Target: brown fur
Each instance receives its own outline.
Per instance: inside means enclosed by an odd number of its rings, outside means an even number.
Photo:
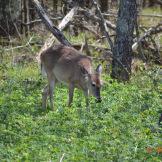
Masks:
[[[84,55],[83,55],[78,51],[71,47],[69,47],[62,45],[57,45],[49,48],[41,54],[40,58],[42,67],[45,71],[47,75],[48,81],[48,85],[44,88],[43,95],[43,106],[45,109],[46,105],[47,96],[50,95],[50,105],[52,109],[53,107],[53,93],[54,87],[56,82],[62,82],[68,85],[69,89],[69,101],[68,105],[70,106],[72,102],[74,89],[76,87],[83,90],[84,93],[86,97],[86,103],[88,106],[88,101],[89,91],[98,99],[100,99],[100,96],[97,96],[93,87],[90,87],[92,83],[99,88],[101,87],[100,80],[100,72],[94,72],[92,66],[92,60],[88,57]]]

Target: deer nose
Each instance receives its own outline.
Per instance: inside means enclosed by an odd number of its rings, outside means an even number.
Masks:
[[[103,100],[99,97],[99,98],[96,99],[96,102],[99,103]]]

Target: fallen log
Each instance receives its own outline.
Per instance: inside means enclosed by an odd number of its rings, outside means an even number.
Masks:
[[[48,23],[49,26],[50,24],[50,31],[52,30],[53,32],[53,26],[56,32],[57,34],[57,32],[61,33],[62,30],[65,29],[65,28],[69,23],[72,19],[74,15],[78,9],[78,4],[76,3],[75,5],[70,11],[64,18],[61,22],[58,27],[58,29],[55,28],[57,27],[54,27],[50,20],[44,11],[42,12],[44,13],[39,13],[45,15],[40,18],[50,21]],[[37,58],[38,63],[40,60],[40,54],[49,47],[53,44],[56,39],[54,35],[52,34],[49,35],[49,36],[42,47],[37,55],[36,60]],[[36,3],[34,3],[37,8],[38,11],[40,7],[42,8],[39,3],[38,0],[34,0],[32,1]],[[67,40],[63,43],[66,44],[67,42],[67,46],[68,45],[72,46],[71,45]],[[63,34],[59,35],[57,36],[62,36]],[[61,38],[65,38],[64,36]],[[60,38],[59,39],[60,41]]]
[[[40,4],[38,0],[33,0],[35,6],[40,17],[46,26],[57,39],[63,44],[69,46],[71,46],[70,42],[68,41],[58,28],[54,26],[52,22],[49,18]],[[65,19],[64,21],[66,21]]]
[[[132,46],[132,50],[135,51],[137,50],[138,46],[141,42],[143,40],[151,35],[156,34],[162,32],[162,26],[161,28],[162,22],[161,22],[155,26],[148,29],[144,34],[144,35],[139,38],[137,42],[135,42]]]

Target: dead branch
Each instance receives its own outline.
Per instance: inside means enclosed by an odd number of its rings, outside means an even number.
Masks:
[[[60,30],[61,32],[64,28],[65,30],[65,28],[72,19],[78,8],[77,3],[64,18],[61,22],[58,27]],[[47,39],[37,55],[37,58],[35,58],[39,61],[37,62],[41,61],[39,60],[40,56],[41,53],[53,44],[56,39],[55,38],[52,33],[51,35],[50,33],[50,35]]]
[[[31,42],[33,38],[33,37],[34,36],[30,37],[29,41],[24,45],[14,47],[10,48],[7,48],[3,50],[5,51],[11,51],[17,49],[28,47],[29,47]]]
[[[137,42],[135,42],[132,46],[132,50],[135,51],[137,50],[139,43],[142,43],[140,42],[151,35],[156,34],[162,32],[162,27],[160,27],[162,24],[162,20],[160,23],[155,26],[148,29],[144,34],[144,35],[139,38]]]
[[[97,10],[99,18],[100,16],[101,22],[102,23],[100,23],[104,31],[106,37],[109,45],[110,45],[111,50],[113,50],[113,43],[109,35],[108,30],[106,23],[106,21],[105,21],[103,16],[97,3],[96,0],[93,0],[93,3],[95,6]]]
[[[160,46],[158,46],[158,45],[153,37],[153,35],[149,35],[148,38],[148,40],[144,39],[144,41],[143,39],[141,45],[144,49],[145,48],[152,53],[151,59],[153,59],[156,63],[160,63]],[[145,33],[147,31],[143,29],[142,29]],[[152,46],[150,45],[152,44]],[[151,41],[151,44],[150,43]]]
[[[31,21],[27,23],[25,23],[20,20],[16,21],[19,23],[25,26],[28,26],[33,25],[33,24],[42,22],[42,19],[37,19],[32,21]],[[52,20],[62,20],[64,18],[62,17],[58,17],[54,18],[49,18]]]
[[[90,19],[94,22],[99,22],[100,23],[101,22],[100,18],[94,15],[89,12],[88,11],[88,10],[83,9],[79,9],[79,12],[85,16],[86,18]],[[111,23],[111,22],[106,20],[106,23],[107,27],[113,30],[117,29],[116,28],[116,25]]]
[[[61,32],[58,28],[54,26],[52,22],[49,18],[40,4],[38,0],[33,0],[33,2],[36,8],[39,15],[46,26],[57,39],[60,42],[65,45],[70,46],[71,46],[71,44]]]
[[[85,25],[83,24],[85,24],[84,21],[75,21],[70,24],[77,26],[78,28],[86,30],[93,34],[94,34],[97,39],[102,39],[102,36],[98,34],[95,30],[93,30],[89,27]]]

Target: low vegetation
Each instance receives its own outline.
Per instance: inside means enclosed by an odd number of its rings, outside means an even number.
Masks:
[[[96,103],[92,97],[91,101],[91,111],[87,112],[85,107],[84,96],[80,91],[76,90],[72,108],[67,107],[67,88],[60,84],[57,86],[55,98],[55,111],[48,110],[42,112],[41,107],[41,90],[45,84],[46,80],[41,77],[37,64],[33,62],[25,62],[22,64],[12,64],[11,55],[6,52],[0,64],[0,140],[0,157],[1,161],[58,161],[62,158],[65,161],[151,161],[160,162],[162,158],[162,131],[158,124],[159,113],[162,109],[160,79],[158,67],[152,67],[145,72],[141,72],[132,77],[130,83],[118,83],[110,78],[107,74],[103,74],[103,78],[105,83],[102,90],[103,103]],[[22,51],[17,50],[17,53]]]

